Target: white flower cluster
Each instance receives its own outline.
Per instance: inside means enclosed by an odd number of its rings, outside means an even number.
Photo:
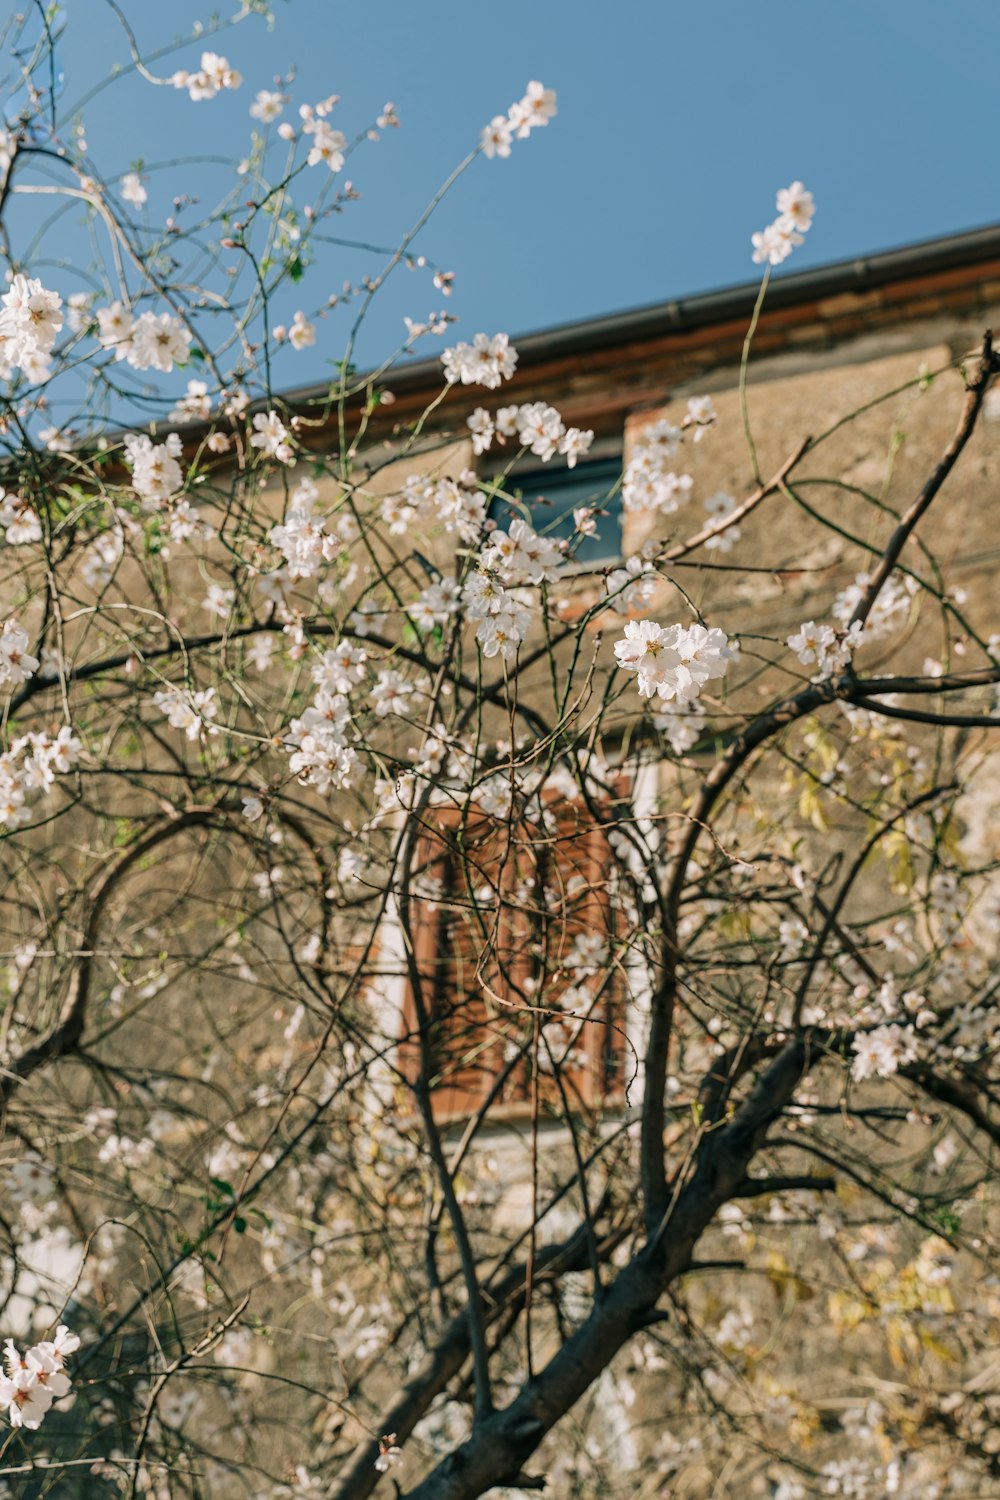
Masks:
[[[412,475],[408,477],[401,491],[385,498],[381,506],[381,516],[391,535],[406,535],[416,518],[429,518],[442,525],[446,532],[458,535],[463,541],[472,542],[478,538],[486,519],[487,498],[478,488],[478,477],[473,470],[462,471],[458,479],[444,478],[436,480],[427,475]]]
[[[288,510],[282,523],[271,528],[267,538],[285,557],[291,577],[297,579],[311,577],[317,572],[322,562],[328,562],[337,555],[343,545],[341,537],[326,532],[327,520],[314,514],[319,495],[318,488],[311,479],[306,478],[293,491]]]
[[[156,444],[146,435],[129,434],[124,441],[127,460],[133,471],[133,487],[143,503],[143,510],[148,512],[156,509],[159,504],[169,501],[183,486],[183,474],[178,460],[183,452],[181,440],[177,434],[171,433],[163,443]]]
[[[717,532],[707,538],[704,544],[706,550],[715,550],[727,553],[741,537],[741,531],[738,525],[723,525],[737,508],[737,501],[726,492],[720,490],[704,501],[704,508],[708,514],[711,524],[719,528]]]
[[[406,612],[420,629],[430,631],[439,625],[444,625],[457,612],[461,599],[461,588],[455,579],[443,578],[422,590],[416,601],[406,607]]]
[[[37,513],[29,504],[16,494],[5,492],[0,488],[0,525],[4,528],[6,542],[10,545],[22,545],[42,540],[42,531],[40,520]]]
[[[729,662],[737,659],[738,647],[729,643],[723,631],[717,628],[708,629],[700,624],[685,627],[679,624],[664,627],[647,620],[628,622],[625,627],[625,639],[616,643],[615,654],[619,665],[624,671],[636,672],[640,696],[690,703],[696,700],[706,682],[724,676]]]
[[[915,578],[893,574],[885,582],[865,623],[863,635],[865,640],[869,641],[883,637],[905,624],[908,617],[911,603],[918,586]],[[832,614],[846,626],[859,603],[870,580],[869,573],[857,574],[854,582],[835,597]]]
[[[852,1076],[858,1082],[875,1075],[884,1078],[892,1076],[903,1065],[916,1060],[918,1055],[916,1033],[911,1026],[889,1024],[856,1035],[851,1043],[855,1055],[852,1066]]]
[[[43,383],[50,374],[51,354],[56,336],[63,326],[62,299],[57,293],[45,289],[39,280],[16,274],[0,303],[0,378],[9,379],[16,368],[20,368],[28,380],[34,383]]]
[[[506,532],[498,529],[490,534],[484,544],[480,559],[482,568],[495,572],[503,584],[510,586],[521,584],[535,585],[555,579],[564,560],[563,553],[557,544],[546,538],[538,536],[528,523],[518,517],[510,522]]]
[[[691,430],[695,442],[700,440],[717,419],[710,397],[696,397],[689,400],[686,413],[680,425],[676,425],[665,419],[660,419],[644,435],[644,440],[636,449],[626,469],[622,484],[622,504],[627,511],[650,510],[673,515],[690,497],[694,482],[689,474],[676,472],[668,466],[668,460],[676,454],[687,432]]]
[[[496,389],[504,380],[512,377],[516,368],[518,355],[507,334],[502,332],[490,337],[484,333],[476,334],[472,344],[462,342],[445,350],[441,357],[446,381],[450,384],[478,384],[490,389]]]
[[[493,416],[482,407],[476,409],[466,421],[472,436],[474,452],[478,455],[489,450],[494,440],[502,444],[509,438],[517,437],[519,444],[546,463],[558,453],[566,457],[567,467],[574,468],[579,458],[589,451],[594,435],[593,431],[566,427],[559,412],[548,404],[535,402],[501,408]]]
[[[0,825],[14,828],[27,822],[31,815],[27,803],[29,795],[37,792],[45,795],[52,789],[57,774],[65,774],[76,766],[82,748],[71,727],[64,725],[54,737],[42,732],[32,732],[15,740],[8,751],[0,755]]]
[[[494,576],[478,571],[471,574],[465,585],[464,600],[468,619],[480,622],[476,636],[485,657],[490,658],[500,655],[504,661],[514,660],[520,644],[531,627],[532,614],[519,595],[504,588]]]
[[[290,326],[278,325],[273,328],[273,337],[278,344],[287,341],[297,352],[314,345],[316,341],[316,328],[300,308],[295,313]]]
[[[288,430],[282,422],[278,414],[274,411],[266,413],[256,413],[253,418],[254,435],[250,438],[250,445],[261,450],[263,456],[276,458],[280,462],[288,466],[294,466],[296,458]]]
[[[480,621],[476,637],[486,658],[499,655],[506,661],[512,660],[531,626],[532,613],[524,598],[523,588],[555,579],[564,560],[562,551],[556,544],[537,535],[528,523],[518,518],[511,521],[507,531],[497,530],[486,537],[480,559],[480,569],[470,575],[464,588],[464,600],[468,618]]]
[[[283,110],[285,100],[285,96],[278,92],[267,90],[259,90],[249,109],[250,116],[266,124],[271,123],[280,116]]]
[[[242,74],[231,68],[227,59],[219,54],[207,51],[202,53],[200,67],[195,73],[180,69],[172,75],[170,81],[175,88],[186,88],[192,101],[198,102],[213,98],[224,89],[236,89],[243,83]]]
[[[207,421],[211,414],[211,401],[209,397],[207,382],[189,379],[185,395],[179,398],[176,404],[169,414],[168,421],[173,422],[180,422],[196,420]]]
[[[130,366],[138,370],[154,368],[165,373],[172,371],[175,363],[185,363],[192,336],[179,319],[168,312],[158,315],[145,311],[137,319],[125,304],[117,300],[107,307],[97,309],[98,339],[103,347],[113,351],[116,361],[127,361]]]
[[[84,553],[81,566],[81,573],[84,584],[95,591],[106,588],[111,582],[124,552],[124,536],[120,530],[110,530],[97,536],[91,545]]]
[[[0,1405],[6,1406],[11,1427],[36,1430],[53,1404],[70,1394],[71,1382],[65,1370],[65,1359],[79,1348],[81,1340],[64,1325],[59,1325],[52,1340],[43,1341],[20,1352],[10,1338],[5,1341],[4,1354],[5,1374],[0,1374]]]
[[[9,619],[4,623],[0,639],[0,688],[14,689],[23,685],[38,670],[39,660],[28,651],[29,639],[26,631],[13,619]]]
[[[845,670],[851,661],[854,650],[860,645],[862,632],[860,624],[855,624],[848,629],[839,631],[828,625],[819,625],[810,620],[803,623],[797,632],[787,638],[786,645],[794,652],[803,666],[815,665],[816,670],[811,680],[815,682],[824,681]]]
[[[337,102],[335,95],[314,107],[307,105],[300,106],[300,116],[303,121],[303,131],[312,137],[312,144],[307,159],[307,166],[326,164],[331,172],[341,171],[345,161],[344,150],[347,144],[345,135],[327,125],[325,117]]]
[[[521,100],[511,106],[506,116],[496,115],[483,130],[481,136],[481,149],[487,158],[510,156],[513,138],[522,139],[528,137],[532,129],[547,125],[548,121],[557,113],[555,91],[544,87],[541,82],[534,80],[528,83],[525,94]]]
[[[656,574],[651,561],[637,554],[626,559],[622,567],[611,570],[606,576],[606,589],[611,607],[620,614],[627,614],[650,603],[655,592]]]
[[[123,200],[137,207],[142,207],[148,200],[148,194],[138,173],[132,172],[124,175],[121,180],[121,195]]]
[[[693,702],[682,702],[676,699],[665,703],[653,717],[654,727],[664,734],[675,755],[683,755],[697,743],[706,724],[706,718],[696,707]]]
[[[829,1496],[840,1496],[847,1500],[872,1500],[891,1493],[886,1487],[885,1476],[881,1469],[877,1470],[863,1460],[855,1457],[827,1462],[821,1471],[823,1482],[822,1494]]]
[[[312,786],[322,793],[349,787],[353,784],[360,764],[356,753],[346,739],[352,720],[351,706],[346,696],[321,684],[312,703],[300,717],[291,721],[283,743],[290,752],[289,769],[303,785]],[[331,656],[335,657],[334,670],[342,669],[345,676],[350,677],[352,667],[364,666],[364,652],[359,660],[337,658],[337,653],[326,652],[323,667]]]
[[[195,690],[173,687],[154,693],[153,705],[165,714],[171,727],[183,729],[188,740],[193,742],[203,733],[213,736],[219,733],[219,727],[212,721],[217,717],[218,709],[215,697],[215,689]]]
[[[815,211],[813,196],[800,181],[795,181],[787,188],[778,191],[776,198],[777,218],[763,230],[752,235],[753,261],[757,263],[780,264],[791,254],[792,249],[803,243],[803,235],[810,227]]]

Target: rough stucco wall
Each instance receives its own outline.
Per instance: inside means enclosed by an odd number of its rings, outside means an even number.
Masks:
[[[856,491],[865,491],[897,512],[904,511],[938,461],[953,432],[964,395],[960,375],[947,369],[952,356],[947,345],[936,345],[910,353],[764,380],[750,367],[748,407],[761,473],[769,478],[805,436],[816,436],[867,403],[878,402],[807,455],[794,471],[793,487],[807,504],[858,539],[854,543],[830,531],[783,495],[771,495],[743,524],[741,539],[726,554],[694,553],[691,560],[762,572],[716,571],[708,578],[692,567],[677,569],[678,578],[715,623],[730,631],[753,629],[783,637],[805,618],[826,618],[835,592],[871,563],[867,547],[882,548],[896,521]],[[918,532],[943,567],[951,585],[967,589],[970,624],[989,634],[992,574],[1000,557],[997,533],[1000,427],[984,419]],[[624,551],[632,554],[651,536],[681,540],[706,524],[702,502],[721,488],[741,502],[754,488],[735,387],[714,393],[719,425],[697,446],[687,444],[677,456],[677,469],[687,468],[696,480],[692,500],[674,517],[626,513]],[[678,401],[665,408],[632,416],[626,426],[626,462],[659,416],[677,420],[684,406]],[[906,651],[906,664],[920,668],[925,654],[943,655],[941,632],[924,627]],[[942,371],[922,392],[917,386],[879,402],[881,395],[917,378],[921,370]],[[928,567],[914,541],[904,554],[904,561],[927,577]]]

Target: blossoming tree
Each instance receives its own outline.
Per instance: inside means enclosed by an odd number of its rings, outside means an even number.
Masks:
[[[953,590],[934,553],[947,483],[973,433],[998,362],[989,334],[960,367],[911,380],[924,401],[959,401],[953,435],[915,496],[866,496],[863,535],[807,501],[801,466],[838,432],[788,436],[787,461],[762,475],[741,372],[749,477],[742,499],[717,490],[697,519],[697,460],[718,422],[707,396],[650,425],[611,492],[548,522],[518,494],[519,459],[573,468],[592,441],[546,402],[503,402],[518,352],[504,333],[457,342],[443,353],[439,393],[419,417],[393,420],[392,374],[419,339],[446,331],[445,313],[408,324],[401,348],[365,374],[351,360],[359,322],[385,277],[409,263],[446,294],[452,281],[406,242],[346,297],[354,326],[335,379],[311,399],[287,400],[295,353],[326,336],[322,226],[351,206],[346,159],[397,121],[391,105],[353,140],[330,123],[337,101],[294,101],[287,80],[255,91],[249,152],[220,210],[197,223],[158,222],[142,168],[105,180],[88,157],[83,124],[52,92],[60,15],[11,23],[19,99],[2,140],[3,616],[0,650],[4,972],[2,1281],[6,1330],[2,1494],[459,1499],[541,1490],[560,1495],[984,1496],[997,1490],[988,1351],[1000,1314],[996,1289],[978,1278],[996,1248],[997,868],[968,844],[964,794],[987,771],[1000,672],[994,601]],[[843,577],[820,616],[780,634],[712,622],[714,590],[779,503],[833,541]],[[121,13],[132,70],[203,108],[244,108],[240,73],[217,51],[168,76],[143,59]],[[94,249],[85,273],[53,265],[29,211],[42,190],[81,206]],[[534,81],[465,161],[504,159],[556,115],[555,93]],[[751,242],[767,277],[811,229],[813,200],[799,181],[777,194],[778,219]],[[617,493],[647,541],[619,563],[594,569],[577,556]],[[933,620],[965,660],[913,666],[912,641]],[[275,327],[273,301],[300,283],[303,308]]]

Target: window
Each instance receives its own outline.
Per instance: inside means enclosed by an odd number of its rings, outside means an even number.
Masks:
[[[614,1100],[622,1091],[624,1059],[624,988],[614,952],[614,921],[609,876],[613,863],[606,827],[581,798],[545,793],[537,816],[509,823],[474,810],[438,809],[429,814],[417,853],[409,921],[412,964],[404,998],[399,1070],[411,1084],[419,1075],[423,1056],[431,1083],[434,1113],[441,1121],[464,1117],[483,1107],[504,1114],[523,1112],[537,1091],[542,1110],[560,1115]]]
[[[615,454],[581,461],[572,469],[552,465],[532,470],[517,468],[507,477],[504,487],[507,494],[518,498],[527,511],[530,523],[536,531],[550,537],[570,540],[576,530],[572,511],[583,506],[599,507],[606,513],[597,517],[597,530],[594,535],[583,537],[574,551],[576,562],[589,565],[616,560],[621,556],[621,498],[618,486],[621,475],[621,455]],[[499,496],[491,506],[489,514],[502,525],[523,512]]]

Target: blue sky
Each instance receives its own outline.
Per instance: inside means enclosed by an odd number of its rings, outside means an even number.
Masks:
[[[996,139],[997,60],[1000,56],[1000,7],[992,0],[783,0],[677,4],[670,0],[513,0],[491,7],[472,0],[383,0],[376,6],[332,0],[274,0],[275,27],[254,16],[211,43],[246,76],[243,89],[202,104],[134,78],[123,79],[88,105],[84,114],[91,154],[112,177],[141,155],[147,164],[211,157],[150,174],[150,210],[163,219],[177,190],[210,196],[223,190],[248,141],[252,95],[295,65],[294,102],[341,95],[333,123],[350,135],[393,99],[403,126],[353,157],[348,172],[362,196],[337,225],[342,234],[393,245],[492,114],[504,111],[533,77],[559,90],[559,117],[516,146],[510,160],[476,161],[424,231],[417,248],[457,276],[448,309],[459,316],[455,337],[496,330],[523,331],[752,279],[748,236],[772,218],[775,189],[801,177],[815,194],[819,210],[807,243],[787,264],[795,269],[1000,220]],[[127,57],[124,41],[105,0],[68,0],[65,105]],[[404,312],[418,318],[444,303],[426,275],[405,273],[377,300],[359,353],[370,362],[398,341]],[[346,279],[379,268],[378,256],[329,248],[279,313],[317,306]],[[209,14],[202,4],[122,0],[144,48],[162,44]],[[325,320],[317,349],[282,355],[281,380],[290,385],[320,377],[342,348],[348,320],[343,311]],[[192,45],[161,63],[164,72],[197,64],[199,46]]]

